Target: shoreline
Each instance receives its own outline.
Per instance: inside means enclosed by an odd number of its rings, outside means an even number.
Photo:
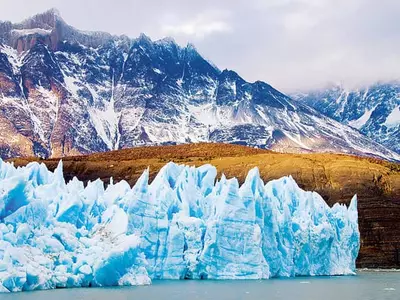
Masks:
[[[388,269],[374,268],[358,268],[360,269],[356,269],[357,274],[359,272],[400,272],[400,269],[392,268]]]

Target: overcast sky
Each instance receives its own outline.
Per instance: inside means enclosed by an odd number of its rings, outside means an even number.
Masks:
[[[400,79],[400,0],[217,0],[199,0],[195,1],[183,0],[154,1],[150,0],[66,0],[0,0],[0,20],[9,20],[17,22],[29,16],[54,7],[58,9],[65,21],[79,29],[88,30],[99,30],[136,37],[143,32],[155,40],[170,35],[181,45],[192,42],[203,56],[212,61],[221,69],[229,68],[236,71],[247,81],[263,80],[285,92],[322,86],[330,82],[341,82],[348,86],[366,84],[380,80]]]

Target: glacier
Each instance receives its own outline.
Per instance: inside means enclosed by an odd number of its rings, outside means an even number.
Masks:
[[[149,169],[145,170],[132,189],[126,181],[106,185],[100,179],[86,184],[76,178],[66,183],[63,174],[62,161],[52,173],[44,164],[35,162],[16,168],[13,164],[0,160],[0,292],[12,292],[54,288],[151,284],[154,279],[265,279],[277,277],[354,274],[360,243],[358,224],[357,197],[353,197],[349,206],[339,204],[329,207],[319,194],[301,190],[290,175],[264,184],[257,168],[251,169],[241,186],[236,178],[228,179],[223,175],[217,181],[217,169],[210,165],[194,167],[169,163],[162,168],[153,181],[149,184]]]

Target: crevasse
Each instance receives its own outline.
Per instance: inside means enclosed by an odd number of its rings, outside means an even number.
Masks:
[[[132,189],[125,180],[105,187],[100,179],[86,185],[75,178],[66,184],[64,180],[61,161],[54,173],[47,170],[44,164],[32,163],[20,169],[0,160],[0,291],[8,292],[65,287],[131,285],[150,284],[152,279],[266,279],[272,277],[287,277],[301,275],[333,275],[354,274],[360,239],[358,227],[357,199],[354,195],[349,207],[337,204],[330,208],[317,193],[302,191],[290,176],[271,181],[264,185],[257,168],[252,169],[241,187],[236,178],[216,180],[217,169],[209,164],[197,168],[169,163],[162,168],[154,180],[149,185],[149,171],[145,170]]]

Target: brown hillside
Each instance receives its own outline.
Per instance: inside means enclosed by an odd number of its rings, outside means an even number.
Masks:
[[[236,176],[242,182],[250,169],[257,166],[264,181],[268,181],[287,175],[292,175],[299,185],[306,190],[314,190],[321,194],[330,206],[335,202],[348,203],[354,194],[358,194],[359,204],[359,220],[362,242],[358,263],[358,267],[400,267],[400,164],[386,162],[374,159],[334,154],[284,154],[241,146],[222,144],[191,144],[189,145],[150,147],[135,148],[83,156],[63,158],[65,175],[68,180],[75,176],[84,181],[100,178],[106,182],[113,176],[114,181],[127,180],[132,186],[140,174],[149,166],[152,179],[160,168],[168,161],[198,166],[207,163],[216,166],[220,173],[224,173],[229,177]],[[43,161],[50,169],[54,169],[58,162],[58,158]],[[23,165],[35,159],[14,159],[15,165]]]

